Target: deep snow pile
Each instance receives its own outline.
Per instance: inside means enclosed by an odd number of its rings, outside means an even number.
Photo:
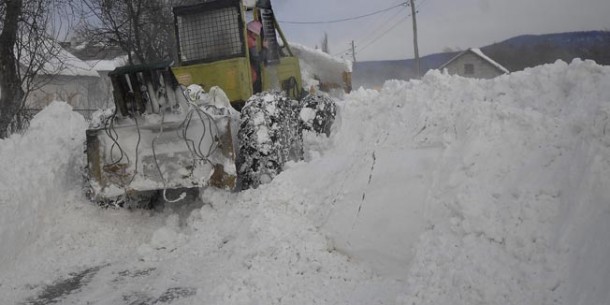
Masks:
[[[19,254],[41,234],[45,231],[47,225],[52,224],[53,220],[46,217],[46,211],[53,209],[47,205],[47,201],[61,201],[64,195],[54,190],[78,183],[76,179],[79,166],[79,159],[65,157],[66,151],[81,151],[84,138],[82,131],[87,126],[83,117],[71,111],[71,107],[64,103],[53,103],[39,114],[44,120],[34,120],[25,135],[14,135],[8,139],[0,141],[0,154],[4,162],[0,162],[1,181],[0,188],[0,202],[2,211],[0,215],[0,239],[3,245],[0,251],[0,267],[9,264],[17,258]]]
[[[430,72],[420,81],[387,83],[381,92],[359,89],[340,103],[338,118],[329,139],[306,134],[306,162],[292,163],[269,184],[237,194],[211,189],[202,191],[203,206],[176,205],[161,212],[100,210],[86,203],[80,192],[78,165],[82,164],[80,148],[85,126],[62,103],[37,116],[29,133],[0,142],[1,176],[0,236],[7,247],[0,248],[0,294],[9,304],[49,297],[45,292],[73,272],[84,276],[79,287],[52,298],[62,304],[460,304],[607,304],[610,299],[610,188],[610,68],[577,60],[569,65],[561,62],[489,80],[473,80]],[[75,133],[64,122],[76,120]]]

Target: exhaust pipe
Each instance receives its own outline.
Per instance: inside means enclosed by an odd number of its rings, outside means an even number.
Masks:
[[[279,64],[280,62],[279,43],[278,43],[275,25],[275,19],[270,0],[257,0],[256,7],[260,9],[261,14],[260,14],[263,27],[263,35],[268,44],[266,57],[265,60],[265,64],[272,65]]]

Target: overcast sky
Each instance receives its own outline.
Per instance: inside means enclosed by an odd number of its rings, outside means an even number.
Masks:
[[[446,48],[463,49],[470,47],[480,47],[523,34],[539,34],[591,30],[610,30],[610,0],[416,0],[420,56],[441,52]],[[328,33],[332,55],[344,54],[350,47],[351,41],[355,40],[357,60],[405,59],[414,57],[412,25],[409,7],[400,6],[369,17],[340,23],[303,24],[291,24],[283,21],[299,22],[304,21],[328,21],[364,15],[389,8],[409,0],[272,0],[276,16],[289,40],[313,47],[319,45],[325,32]]]

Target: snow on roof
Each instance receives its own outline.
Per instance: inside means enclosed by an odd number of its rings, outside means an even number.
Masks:
[[[61,48],[57,57],[50,60],[45,66],[45,71],[57,71],[57,74],[67,76],[85,76],[100,77],[96,70],[92,69],[89,65],[75,56],[69,52],[62,48]]]
[[[126,56],[121,56],[113,59],[107,60],[93,60],[85,61],[87,65],[96,71],[111,71],[118,67],[123,66],[127,64],[127,56],[125,55]]]
[[[510,73],[510,71],[486,55],[478,48],[469,48],[469,49],[462,52],[457,55],[451,59],[446,63],[439,67],[441,70],[451,63],[455,60],[468,52],[471,52],[484,60],[490,64],[496,67],[496,68],[504,73]]]
[[[83,61],[79,59],[71,53],[64,49],[60,44],[55,41],[48,39],[42,43],[46,45],[41,47],[57,55],[50,55],[48,59],[44,58],[37,58],[37,60],[46,60],[43,65],[42,70],[38,73],[41,75],[52,75],[75,76],[81,76],[100,77],[96,70],[93,69]],[[28,54],[28,50],[26,50],[20,60],[22,65],[27,66],[30,62],[31,54]]]
[[[348,60],[332,56],[318,49],[314,49],[297,43],[290,43],[291,50],[298,54],[294,54],[298,56],[300,55],[310,57],[314,57],[322,63],[320,64],[329,64],[334,66],[338,68],[343,71],[350,72],[352,71],[352,62]]]
[[[496,67],[497,68],[505,73],[509,73],[509,70],[504,67],[484,54],[479,48],[471,48],[469,50],[485,60]]]
[[[352,72],[352,61],[334,57],[320,50],[310,48],[300,44],[290,43],[290,47],[294,54],[299,59],[304,80],[308,86],[313,85],[317,82],[316,79],[323,82],[330,83],[341,84],[343,81],[343,72]]]

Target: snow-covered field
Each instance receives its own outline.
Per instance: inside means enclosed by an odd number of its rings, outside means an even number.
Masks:
[[[178,204],[151,211],[103,210],[87,202],[81,190],[85,120],[64,103],[54,103],[38,115],[26,133],[0,141],[0,304],[469,304],[610,304],[610,68],[578,60],[570,64],[560,62],[489,80],[473,80],[430,72],[420,81],[386,83],[381,92],[359,89],[339,102],[340,113],[331,138],[306,137],[306,162],[290,163],[282,174],[258,189],[235,193],[209,189],[203,190],[200,201]]]

